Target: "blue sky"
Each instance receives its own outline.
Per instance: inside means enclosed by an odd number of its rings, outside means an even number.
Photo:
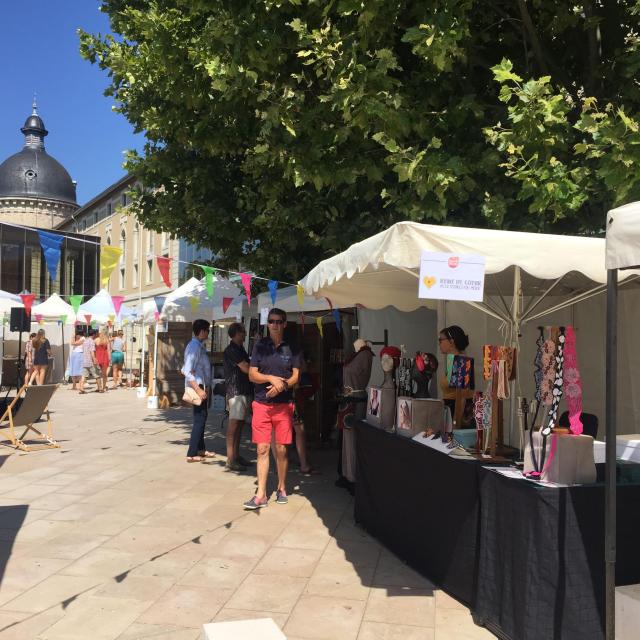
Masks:
[[[20,128],[31,111],[33,92],[37,92],[39,112],[49,133],[45,141],[47,151],[63,164],[77,183],[78,203],[83,204],[123,176],[123,151],[129,148],[142,148],[144,137],[134,135],[131,126],[124,117],[112,111],[112,100],[102,95],[109,82],[106,74],[80,57],[76,30],[80,27],[92,33],[109,31],[108,17],[99,11],[100,2],[96,0],[0,0],[0,85],[3,89],[0,104],[0,162],[22,148],[23,138]]]

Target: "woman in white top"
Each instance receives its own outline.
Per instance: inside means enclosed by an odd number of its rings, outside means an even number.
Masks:
[[[77,332],[73,335],[70,343],[71,349],[69,367],[69,374],[73,382],[72,390],[76,390],[76,385],[78,384],[83,372],[83,345],[85,338],[81,333]]]

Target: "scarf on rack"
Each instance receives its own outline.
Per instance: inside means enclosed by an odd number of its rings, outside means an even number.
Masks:
[[[575,435],[580,435],[583,431],[583,425],[580,418],[582,411],[582,385],[577,361],[575,329],[569,325],[565,331],[566,338],[564,348],[564,388],[569,416],[570,430]]]

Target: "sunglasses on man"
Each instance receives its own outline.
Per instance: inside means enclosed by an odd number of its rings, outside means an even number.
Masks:
[[[280,319],[268,319],[268,324],[271,325],[282,325],[284,324],[284,320]]]

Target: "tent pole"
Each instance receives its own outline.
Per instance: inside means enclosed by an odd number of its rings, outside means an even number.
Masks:
[[[513,293],[511,313],[511,347],[519,348],[519,341],[521,322],[521,310],[520,306],[521,284],[521,268],[515,265],[514,272]],[[516,381],[515,379],[510,382],[509,419],[509,445],[513,447],[513,430],[516,423],[516,409],[517,399],[515,395],[516,387]]]
[[[66,383],[66,378],[65,374],[66,372],[65,349],[64,323],[61,319],[61,325],[62,347],[62,367],[63,383],[67,384]]]
[[[145,358],[145,332],[144,313],[142,317],[141,332],[141,355],[140,378],[140,386],[139,397],[144,397],[145,392],[144,389],[144,380]]]
[[[618,291],[617,287],[618,275],[617,270],[608,270],[607,279],[606,338],[606,382],[605,419],[606,425],[605,512],[605,640],[615,640],[615,575],[616,553],[616,453],[617,409],[617,321]]]

